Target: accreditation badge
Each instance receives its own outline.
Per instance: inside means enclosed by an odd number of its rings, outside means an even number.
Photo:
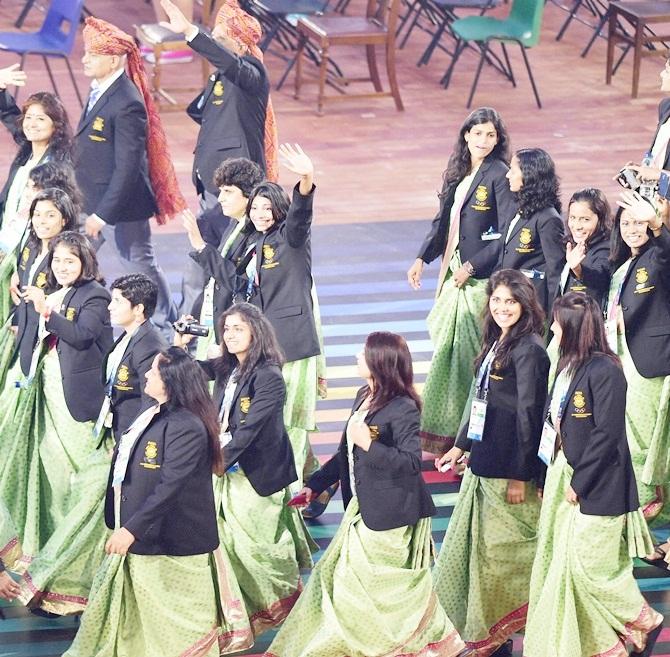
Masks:
[[[611,350],[615,353],[617,353],[618,347],[618,332],[616,316],[605,321],[605,330],[607,342]]]
[[[543,427],[538,452],[538,456],[547,466],[554,462],[555,450],[557,435],[556,429],[547,421],[545,421]]]
[[[480,399],[473,399],[471,407],[470,418],[468,428],[467,438],[470,440],[482,442],[487,408],[487,401]]]

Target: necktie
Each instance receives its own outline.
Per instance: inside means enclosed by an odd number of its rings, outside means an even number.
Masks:
[[[96,103],[101,94],[101,91],[99,87],[92,88],[90,93],[86,111],[86,114],[88,114]]]

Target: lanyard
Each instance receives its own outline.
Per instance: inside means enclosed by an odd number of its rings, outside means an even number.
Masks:
[[[475,386],[475,393],[477,398],[486,400],[488,395],[491,365],[495,356],[497,342],[496,340],[479,368]]]
[[[633,262],[632,257],[628,262],[625,271],[622,272],[621,280],[614,295],[612,296],[607,309],[607,320],[615,320],[617,316],[618,312],[617,308],[619,307],[621,297],[628,272]]]
[[[112,486],[121,486],[125,478],[131,451],[137,441],[147,428],[155,415],[160,412],[160,405],[156,404],[142,412],[133,422],[129,428],[123,433],[120,440],[116,458],[113,469],[112,482]]]
[[[219,419],[221,423],[221,433],[228,432],[229,418],[233,400],[237,386],[237,368],[235,368],[229,377],[224,391],[224,395],[219,414]]]

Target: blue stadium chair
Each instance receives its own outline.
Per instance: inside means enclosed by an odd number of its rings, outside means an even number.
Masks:
[[[0,32],[0,51],[13,52],[21,55],[21,68],[23,68],[26,57],[30,54],[41,55],[51,82],[54,91],[58,96],[58,90],[47,58],[54,57],[62,58],[65,62],[80,105],[83,107],[83,101],[79,90],[68,58],[72,51],[83,8],[84,0],[52,0],[43,24],[39,31],[31,33],[7,32]]]

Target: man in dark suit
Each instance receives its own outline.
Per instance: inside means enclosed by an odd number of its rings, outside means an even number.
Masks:
[[[151,367],[155,355],[168,346],[150,320],[156,306],[158,291],[157,286],[147,276],[140,274],[129,274],[116,279],[111,286],[110,317],[112,324],[121,327],[123,331],[103,360],[102,373],[106,396],[96,426],[96,431],[101,432],[103,425],[111,429],[117,441],[139,413],[152,400],[144,394],[145,374]]]
[[[187,206],[179,191],[163,131],[149,92],[139,52],[131,37],[108,23],[89,17],[84,28],[85,53],[82,60],[85,74],[93,79],[89,99],[76,131],[76,177],[84,198],[84,209],[87,215],[85,229],[88,237],[110,244],[124,271],[143,272],[158,284],[159,294],[155,323],[164,329],[176,316],[176,309],[172,301],[168,283],[155,258],[149,221],[156,214],[160,224]],[[123,72],[127,63],[129,74]]]
[[[203,209],[215,205],[218,192],[213,179],[215,170],[225,159],[242,157],[247,158],[261,166],[269,181],[277,181],[276,144],[277,140],[274,116],[269,98],[269,84],[258,43],[261,36],[260,23],[240,9],[237,0],[226,0],[219,13],[211,37],[201,31],[169,0],[162,0],[162,5],[170,19],[169,27],[172,31],[184,34],[190,47],[212,64],[216,70],[211,76],[206,87],[187,108],[188,115],[201,126],[194,153],[193,180],[202,201]]]

